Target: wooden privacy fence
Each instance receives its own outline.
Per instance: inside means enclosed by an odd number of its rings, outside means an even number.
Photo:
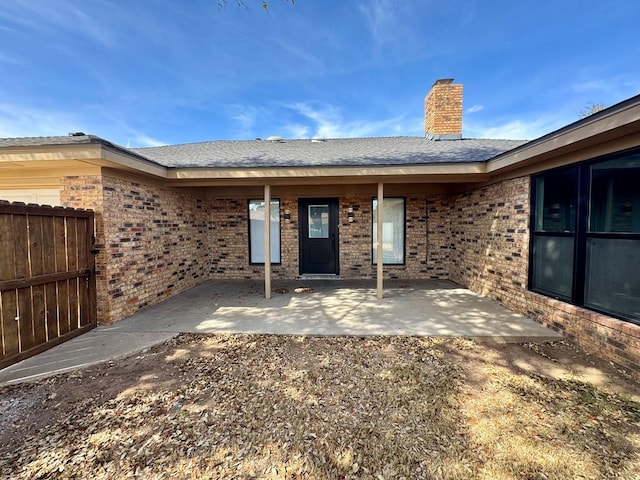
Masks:
[[[17,203],[0,202],[0,369],[60,343],[96,326],[95,262],[92,252],[94,237],[94,215],[92,211],[58,207],[47,207]]]

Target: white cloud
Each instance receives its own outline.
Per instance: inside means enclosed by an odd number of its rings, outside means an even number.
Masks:
[[[240,128],[244,131],[252,130],[256,123],[257,111],[254,107],[237,105],[231,108],[237,113],[232,114],[232,118],[239,123]]]
[[[301,69],[303,65],[312,70],[316,75],[320,73],[324,70],[324,63],[317,55],[297,46],[288,39],[275,39],[273,42],[284,54],[281,60],[282,64],[285,68],[289,65],[294,64],[297,71]]]
[[[365,19],[372,35],[377,42],[382,42],[386,40],[390,32],[394,30],[395,20],[394,14],[395,9],[399,7],[390,0],[374,0],[359,4],[359,8]]]
[[[134,132],[133,137],[128,141],[126,146],[134,148],[137,147],[150,147],[163,146],[167,143],[162,141],[142,133],[138,132]]]
[[[32,11],[31,5],[11,4],[8,2],[0,3],[0,17],[5,23],[9,23],[20,26],[22,28],[14,28],[4,25],[0,27],[1,30],[18,34],[26,27],[36,29],[42,28],[32,14],[22,14],[19,10],[22,8]]]
[[[82,131],[83,129],[81,120],[65,112],[43,110],[23,105],[19,105],[6,103],[0,104],[0,137],[18,137],[49,136],[67,135],[69,132]]]
[[[78,9],[70,6],[68,8],[70,16],[73,17],[71,23],[77,28],[83,31],[87,37],[107,47],[112,48],[118,45],[117,39],[115,38],[114,33],[101,22],[96,21],[93,17]]]
[[[91,15],[69,3],[28,1],[30,2],[21,2],[17,5],[7,6],[5,11],[0,11],[0,17],[4,17],[13,23],[39,30],[47,30],[56,31],[65,30],[75,33],[81,33],[84,37],[108,47],[114,47],[117,43],[112,30],[108,28],[102,20],[97,20]],[[115,9],[112,5],[108,5],[112,15]]]
[[[317,105],[301,102],[286,106],[311,121],[312,125],[308,127],[307,133],[311,132],[313,136],[319,136],[327,138],[351,138],[393,135],[407,135],[414,134],[416,125],[420,126],[422,121],[412,119],[408,121],[405,115],[401,115],[381,120],[346,120],[338,108],[330,104]]]
[[[289,124],[284,127],[286,131],[290,132],[290,138],[308,138],[310,130],[308,126],[297,124]]]
[[[255,137],[260,121],[268,118],[270,113],[267,109],[258,106],[242,104],[235,104],[222,107],[229,112],[228,114],[236,123],[230,128],[234,132],[230,137],[237,139],[246,139]]]
[[[156,138],[141,132],[118,119],[109,117],[99,118],[89,114],[85,117],[59,110],[48,110],[35,108],[25,105],[2,103],[0,107],[0,137],[26,137],[65,136],[72,132],[81,132],[98,135],[108,140],[121,143],[125,146],[137,147],[158,146],[166,145],[166,143]]]
[[[315,107],[307,103],[299,102],[288,106],[301,115],[312,121],[315,125],[316,129],[314,135],[320,135],[329,138],[338,138],[346,135],[342,134],[342,121],[338,112],[332,105],[326,105],[319,107]]]
[[[481,133],[477,136],[481,138],[508,139],[527,139],[534,138],[540,135],[531,132],[537,129],[536,126],[519,120],[515,120],[501,125],[486,127],[480,129]]]
[[[553,131],[565,125],[570,122],[557,117],[545,116],[530,120],[510,120],[498,125],[486,126],[479,125],[467,122],[464,127],[465,137],[470,138],[479,138],[529,140],[537,138]]]
[[[578,100],[582,100],[584,105],[596,103],[601,104],[611,105],[631,96],[636,95],[640,89],[640,82],[636,76],[622,75],[617,76],[606,78],[596,78],[581,82],[577,82],[571,85],[571,92],[576,95]]]
[[[474,113],[481,111],[485,108],[484,107],[483,105],[473,105],[473,106],[467,109],[466,112],[467,113],[471,114]]]

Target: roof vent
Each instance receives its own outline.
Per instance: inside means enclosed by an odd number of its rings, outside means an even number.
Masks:
[[[265,140],[272,143],[284,143],[284,141],[282,137],[278,136],[270,136]]]
[[[72,137],[79,136],[83,136],[87,135],[83,132],[71,132],[70,131],[69,136],[74,136]]]
[[[312,143],[322,143],[326,142],[326,138],[323,136],[314,136],[311,140]]]

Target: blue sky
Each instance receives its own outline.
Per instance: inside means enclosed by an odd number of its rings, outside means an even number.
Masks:
[[[134,147],[225,139],[250,139],[277,135],[287,138],[423,135],[423,98],[436,78],[453,78],[464,85],[464,137],[532,139],[574,121],[590,103],[613,104],[640,93],[640,42],[637,38],[640,4],[637,0],[472,1],[468,0],[297,0],[294,6],[281,0],[271,0],[269,14],[263,11],[260,0],[245,0],[246,7],[237,7],[233,0],[222,11],[213,0],[2,0],[0,7],[0,137],[62,135],[77,131],[94,134],[119,144]]]

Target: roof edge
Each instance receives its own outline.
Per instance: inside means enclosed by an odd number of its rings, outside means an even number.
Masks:
[[[132,150],[109,141],[97,136],[93,135],[86,135],[91,139],[91,143],[98,143],[107,148],[119,153],[135,157],[139,160],[147,162],[157,167],[161,167],[166,169],[167,167]]]
[[[597,133],[605,133],[640,120],[640,95],[636,95],[605,109],[578,120],[542,136],[521,145],[487,160],[488,169],[490,173],[557,149],[557,145],[550,145],[554,140],[580,131],[615,116],[619,116],[626,111],[637,109],[637,113],[630,115],[628,119],[609,126]],[[544,147],[545,144],[549,144],[551,148],[547,149],[541,148],[529,156],[525,155],[521,158],[515,158],[537,147]],[[587,135],[583,138],[575,139],[565,145],[575,144],[593,136]],[[508,159],[513,159],[512,163]]]

